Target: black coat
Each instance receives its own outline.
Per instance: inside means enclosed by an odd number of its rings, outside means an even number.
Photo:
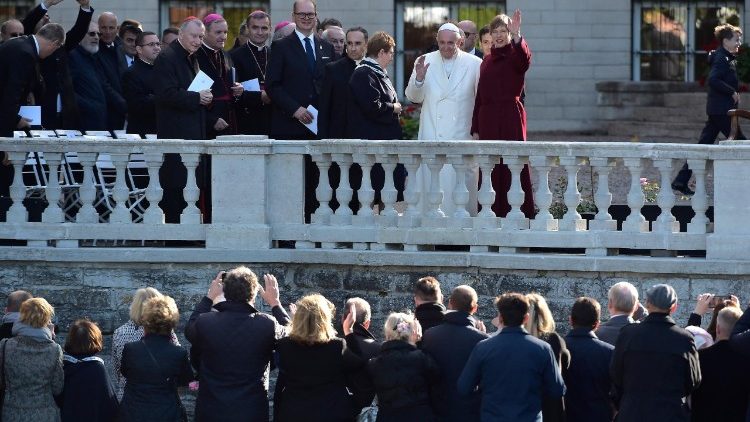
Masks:
[[[677,325],[669,315],[662,313],[652,313],[639,324],[630,324],[621,330],[610,366],[610,371],[615,391],[615,402],[619,406],[618,421],[687,421],[691,418],[683,403],[683,398],[691,394],[702,380],[698,356],[692,335]]]
[[[157,124],[157,136],[162,139],[205,139],[206,135],[205,124],[205,107],[200,105],[200,93],[186,91],[199,71],[197,60],[192,56],[175,40],[161,52],[155,61],[153,71]]]
[[[231,70],[234,66],[233,62],[229,54],[222,50],[218,52],[220,58],[218,64],[213,63],[209,55],[214,53],[205,44],[195,53],[200,69],[205,73],[214,81],[211,90],[213,96],[213,100],[206,110],[206,133],[207,139],[216,139],[217,136],[236,134],[237,126],[235,111],[236,101],[230,89],[233,83]],[[224,120],[229,126],[222,131],[218,132],[213,127],[220,118]]]
[[[740,353],[746,358],[750,358],[750,307],[748,307],[735,325],[731,337],[730,342],[734,350],[738,351]]]
[[[118,41],[111,46],[106,45],[100,40],[100,47],[96,57],[100,67],[100,71],[104,77],[105,82],[109,85],[108,96],[114,97],[108,102],[107,115],[107,122],[108,130],[123,130],[127,108],[123,94],[121,79],[125,69],[121,61],[122,52]]]
[[[619,315],[612,317],[607,321],[601,324],[595,333],[598,338],[603,341],[614,346],[616,343],[621,329],[625,326],[635,322],[632,318],[627,315]]]
[[[361,65],[354,71],[349,83],[350,92],[347,122],[347,138],[379,140],[396,139],[402,139],[402,132],[398,114],[394,113],[394,105],[398,100],[396,93],[387,76],[375,70],[375,66],[364,60]]]
[[[244,92],[237,110],[238,126],[238,132],[242,134],[261,135],[270,135],[272,105],[263,103],[261,99],[261,92]],[[229,53],[234,63],[236,74],[237,82],[243,82],[257,78],[262,90],[266,88],[270,51],[270,47],[264,47],[260,50],[248,43],[231,50]]]
[[[42,108],[42,122],[44,127],[48,129],[76,129],[80,130],[78,118],[79,113],[77,105],[68,63],[68,53],[75,49],[86,34],[94,11],[92,7],[88,12],[80,8],[74,25],[66,34],[64,48],[58,49],[50,56],[40,61],[40,71],[44,84],[44,91],[40,98],[37,98],[37,102]],[[29,35],[33,34],[34,28],[48,11],[40,5],[30,11],[22,21],[25,34]],[[58,116],[57,107],[57,100],[59,94],[62,108],[62,116]]]
[[[0,137],[12,137],[20,118],[19,114],[20,106],[28,104],[26,100],[30,92],[41,83],[39,73],[39,58],[33,38],[24,36],[8,40],[0,45]]]
[[[435,302],[423,303],[416,307],[415,312],[415,317],[419,322],[423,333],[431,328],[442,324],[446,310],[445,306],[443,304]]]
[[[398,340],[393,340],[383,343],[380,354],[368,362],[368,367],[378,398],[378,422],[417,421],[435,421],[434,406],[432,400],[435,399],[440,378],[440,369],[434,360],[430,356],[409,343]]]
[[[737,64],[736,57],[721,47],[709,53],[708,62],[711,67],[707,80],[708,92],[706,111],[708,115],[720,115],[725,116],[728,110],[738,107],[733,98],[733,94],[739,90],[739,82],[736,68]]]
[[[571,356],[566,346],[565,340],[556,332],[550,332],[539,336],[540,339],[548,343],[551,347],[556,364],[556,368],[564,375],[569,366]],[[548,422],[565,421],[565,409],[563,397],[556,398],[543,397],[542,404],[542,411],[543,419]]]
[[[349,81],[353,73],[357,63],[346,55],[340,59],[325,66],[325,75],[323,80],[320,98],[319,121],[318,125],[319,129],[319,134],[322,139],[329,138],[345,138],[347,134],[347,113],[348,99],[350,91],[349,86]]]
[[[276,139],[313,139],[318,138],[296,119],[292,116],[299,108],[311,105],[318,108],[319,104],[318,99],[325,70],[325,65],[334,59],[334,51],[332,45],[316,35],[314,37],[316,64],[312,73],[307,65],[307,57],[303,46],[295,31],[288,36],[273,42],[271,49],[273,53],[270,57],[268,68],[268,93],[272,100],[273,109],[271,124],[271,136]]]
[[[120,422],[135,421],[142,422],[146,421],[163,422],[184,420],[184,410],[176,387],[187,385],[193,378],[187,351],[181,347],[172,344],[169,336],[157,335],[145,335],[142,340],[126,344],[123,349],[121,371],[127,381],[120,409]]]
[[[198,369],[200,385],[196,407],[196,421],[232,421],[245,420],[262,421],[268,419],[268,386],[269,364],[278,339],[285,334],[281,326],[288,324],[289,318],[281,307],[272,308],[275,317],[259,312],[247,303],[221,302],[214,307],[220,312],[211,312],[211,300],[205,297],[196,307],[189,320],[185,333],[192,346],[193,365]]]
[[[0,340],[13,337],[12,336],[12,332],[13,322],[8,322],[0,325]]]
[[[93,359],[89,356],[71,356],[65,355],[63,366],[65,377],[64,389],[62,394],[55,399],[60,409],[62,422],[75,422],[80,421],[101,422],[116,421],[119,404],[109,376],[102,360],[97,358]],[[85,357],[90,360],[82,361]]]
[[[700,386],[693,393],[691,397],[692,413],[691,418],[692,422],[710,422],[714,421],[737,422],[745,421],[750,397],[750,384],[746,378],[750,372],[750,364],[746,358],[731,348],[729,341],[722,340],[709,347],[698,351],[702,377]]]
[[[571,357],[569,368],[563,374],[564,379],[567,390],[565,396],[565,406],[567,419],[572,422],[597,422],[612,421],[614,417],[614,407],[610,396],[611,386],[609,367],[614,348],[613,346],[598,339],[592,331],[582,328],[574,328],[565,337],[566,345]]]
[[[371,404],[375,395],[375,391],[372,385],[366,366],[364,366],[358,370],[349,374],[349,383],[350,389],[354,397],[355,407],[360,410],[365,407]],[[353,330],[353,338],[357,344],[357,348],[351,348],[366,362],[379,354],[382,343],[376,339],[372,333],[359,323],[355,323]]]
[[[470,355],[476,344],[489,336],[474,328],[474,318],[464,311],[450,311],[445,314],[443,323],[424,332],[421,344],[421,349],[433,358],[441,370],[441,378],[439,394],[436,400],[439,419],[445,421],[480,421],[480,401],[481,397],[477,391],[468,396],[459,395],[457,391],[457,382]]]
[[[353,400],[347,390],[348,376],[363,366],[366,362],[350,348],[356,349],[356,342],[351,334],[344,339],[336,338],[328,342],[311,345],[300,343],[289,337],[280,340],[277,347],[279,372],[279,382],[283,388],[277,387],[274,405],[279,407],[275,419],[280,422],[289,421],[327,422],[342,421],[352,421],[356,411]]]
[[[79,128],[84,131],[99,131],[108,130],[108,104],[114,97],[108,94],[108,84],[99,70],[100,66],[96,58],[98,53],[92,55],[79,45],[69,54],[69,64],[76,100],[80,114],[79,119]]]
[[[141,135],[150,134],[156,134],[157,130],[156,125],[156,111],[154,99],[153,77],[153,65],[145,62],[137,58],[131,67],[126,70],[122,77],[123,90],[123,94],[127,102],[128,108],[128,119],[127,132]]]

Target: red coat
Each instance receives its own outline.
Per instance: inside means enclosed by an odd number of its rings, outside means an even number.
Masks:
[[[471,133],[479,133],[479,140],[503,140],[526,141],[526,113],[520,97],[524,87],[525,74],[530,65],[531,53],[523,37],[519,44],[511,43],[501,48],[493,48],[489,57],[485,57],[480,69],[480,78],[475,103]],[[505,217],[511,208],[507,200],[507,195],[511,182],[511,175],[509,169],[502,162],[493,169],[492,183],[497,196],[492,208],[497,216]],[[521,176],[522,187],[525,192],[524,202],[521,209],[528,218],[534,217],[533,191],[528,166],[524,166]]]
[[[524,107],[520,100],[520,96],[524,87],[525,73],[529,69],[531,58],[531,53],[523,37],[519,44],[511,43],[501,48],[493,48],[489,57],[482,62],[480,70],[480,78],[475,103],[471,133],[479,133],[480,140],[526,140],[526,115]]]

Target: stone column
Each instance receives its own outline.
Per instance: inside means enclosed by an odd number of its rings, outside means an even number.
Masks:
[[[93,205],[96,199],[96,187],[94,183],[94,178],[93,167],[96,162],[97,153],[89,152],[78,152],[78,158],[83,168],[83,179],[79,190],[79,194],[81,203],[81,207],[76,217],[76,223],[99,223],[99,216]]]
[[[623,223],[622,228],[622,232],[648,232],[648,223],[645,218],[640,212],[644,204],[645,198],[641,187],[640,180],[641,169],[643,165],[641,158],[624,158],[624,162],[630,173],[631,177],[631,183],[630,190],[627,197],[629,207],[631,212]]]
[[[581,196],[577,186],[577,176],[579,169],[579,157],[571,156],[560,157],[560,164],[566,169],[567,179],[567,188],[563,196],[565,204],[567,207],[567,212],[559,222],[559,230],[564,231],[579,231],[586,230],[586,222],[577,211],[577,207],[580,202]]]
[[[28,153],[23,151],[18,152],[17,151],[7,152],[9,159],[13,165],[14,169],[14,179],[10,189],[10,196],[13,202],[6,215],[6,223],[26,223],[28,219],[28,212],[23,204],[26,193],[26,187],[23,180],[22,170],[27,158]]]
[[[145,153],[144,159],[148,168],[149,182],[145,192],[146,198],[149,202],[149,206],[143,217],[144,224],[153,225],[164,224],[165,220],[165,215],[159,204],[163,196],[163,190],[160,185],[159,172],[164,159],[164,153]]]
[[[696,215],[694,217],[688,225],[687,230],[688,233],[706,233],[709,220],[706,214],[708,207],[708,200],[705,186],[706,166],[706,160],[700,159],[688,159],[687,163],[695,176],[696,184],[695,194],[691,197],[691,203]]]
[[[116,173],[116,177],[115,184],[112,190],[112,196],[116,203],[110,215],[110,223],[119,223],[124,224],[133,222],[127,204],[130,192],[125,181],[125,173],[129,158],[129,154],[114,153],[110,154],[112,162],[115,167]],[[188,209],[191,203],[188,200]]]
[[[609,174],[611,170],[615,165],[615,160],[605,157],[590,157],[589,162],[593,171],[598,174],[598,182],[594,196],[595,204],[597,208],[597,213],[594,219],[588,223],[590,230],[596,230],[615,231],[617,227],[617,223],[608,212],[610,206],[612,201],[612,195],[609,189]]]

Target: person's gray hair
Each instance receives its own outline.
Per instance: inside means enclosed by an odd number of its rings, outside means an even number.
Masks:
[[[632,314],[639,299],[638,291],[633,284],[626,281],[616,282],[613,286],[611,286],[608,292],[608,301],[616,311],[625,313]]]
[[[193,18],[185,21],[180,25],[179,30],[181,32],[188,28],[191,24],[196,24],[200,27],[204,27],[205,29],[205,26],[201,20],[197,18]]]
[[[65,42],[65,31],[61,24],[54,23],[48,23],[41,28],[36,35],[47,40],[51,42],[57,42],[62,46]]]
[[[0,27],[0,33],[5,34],[7,33],[7,28],[10,24],[14,23],[18,23],[19,25],[23,25],[22,22],[17,19],[9,19],[1,24]]]
[[[348,299],[345,304],[343,315],[344,319],[349,314],[349,310],[352,305],[354,305],[356,313],[356,322],[362,324],[371,319],[371,307],[369,303],[365,300],[361,298],[357,297],[353,297]]]

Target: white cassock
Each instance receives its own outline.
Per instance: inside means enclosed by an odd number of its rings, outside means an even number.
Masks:
[[[416,70],[412,72],[405,94],[412,103],[422,103],[418,139],[438,141],[465,140],[472,139],[470,132],[476,93],[480,74],[481,59],[472,54],[465,53],[459,49],[457,56],[451,60],[444,60],[438,50],[425,55],[425,65],[430,64],[422,84],[416,83]],[[451,164],[446,163],[440,173],[440,182],[443,193],[443,201],[440,207],[446,216],[453,216],[455,209],[452,194],[455,188],[455,173]],[[466,208],[473,217],[477,212],[478,166],[467,169],[466,184],[470,194]],[[421,185],[420,207],[424,213],[427,206],[427,193],[430,189],[429,167],[422,163],[414,180]]]

